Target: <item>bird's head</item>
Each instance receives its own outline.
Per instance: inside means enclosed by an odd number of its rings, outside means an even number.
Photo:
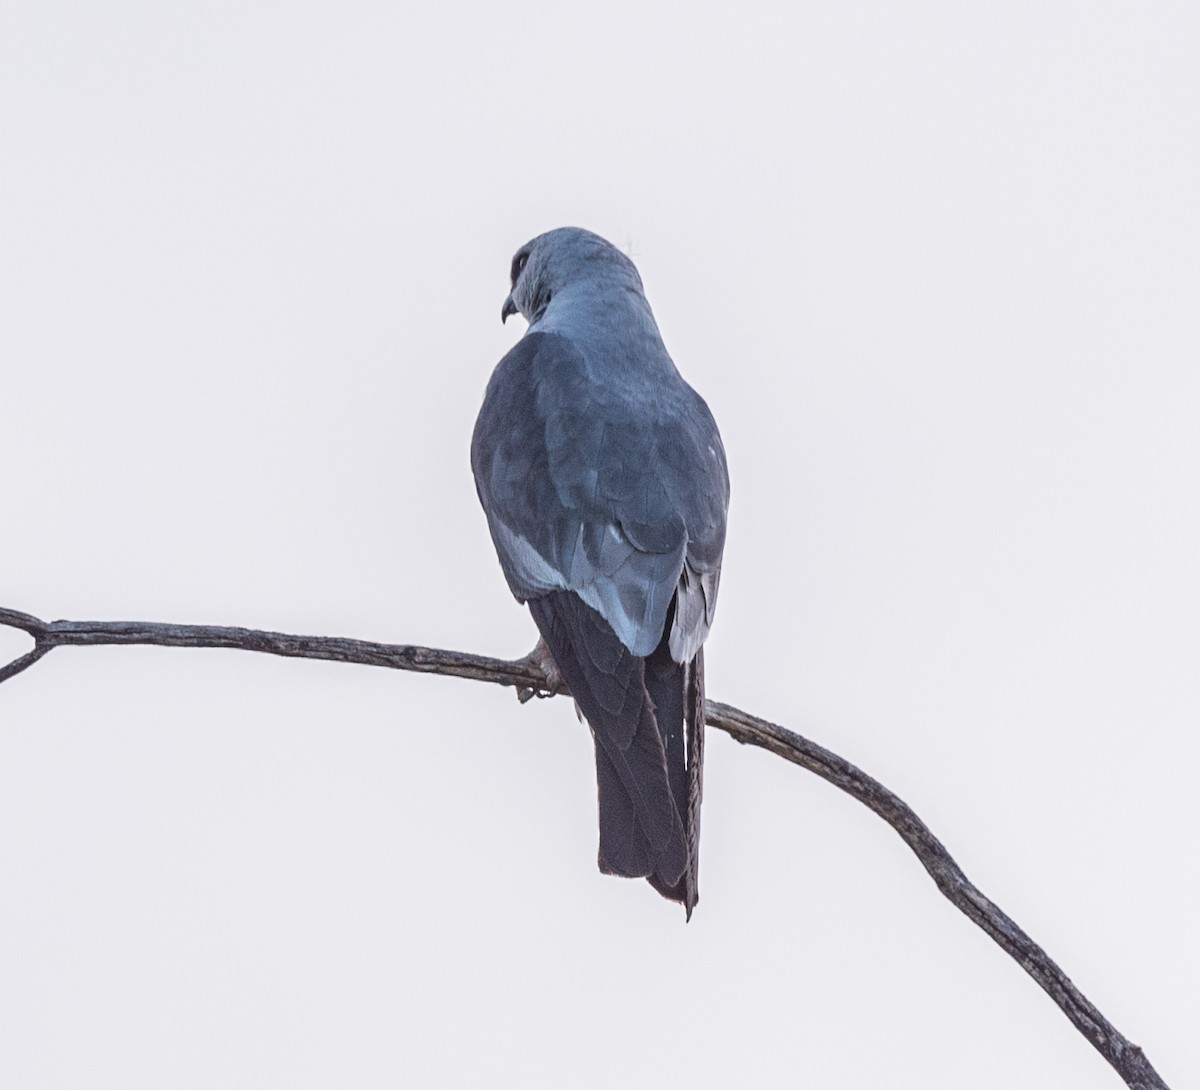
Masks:
[[[603,238],[582,228],[566,227],[546,232],[519,248],[513,258],[510,271],[511,291],[504,301],[501,313],[502,321],[519,312],[532,324],[542,317],[555,295],[578,285],[601,285],[605,283],[616,283],[633,288],[640,294],[642,290],[641,280],[631,259]]]

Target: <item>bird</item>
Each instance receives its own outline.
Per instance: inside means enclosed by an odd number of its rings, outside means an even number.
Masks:
[[[508,587],[528,607],[541,637],[528,658],[542,668],[552,691],[569,691],[593,736],[597,777],[600,871],[647,881],[663,896],[682,904],[689,921],[698,899],[698,849],[703,766],[704,690],[703,645],[714,619],[725,539],[730,487],[725,450],[708,405],[680,375],[666,349],[634,262],[619,249],[591,231],[565,226],[540,235],[516,250],[500,319],[522,314],[528,328],[492,372],[472,436],[471,461],[477,491]]]

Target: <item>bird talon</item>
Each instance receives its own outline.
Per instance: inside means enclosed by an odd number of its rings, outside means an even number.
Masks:
[[[523,705],[535,696],[542,699],[558,695],[570,695],[570,691],[545,641],[539,638],[538,643],[531,652],[518,661],[519,664],[532,667],[542,674],[545,680],[545,685],[526,688],[518,691],[518,699]]]

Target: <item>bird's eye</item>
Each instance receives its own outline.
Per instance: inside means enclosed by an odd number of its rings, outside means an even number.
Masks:
[[[519,252],[514,258],[512,263],[510,275],[511,282],[514,286],[516,281],[525,267],[529,256],[527,252]]]

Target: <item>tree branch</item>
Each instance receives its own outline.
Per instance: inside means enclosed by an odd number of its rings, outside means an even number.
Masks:
[[[762,747],[818,775],[873,810],[896,831],[916,855],[943,894],[1026,970],[1133,1090],[1169,1090],[1142,1051],[1114,1028],[1037,943],[969,881],[938,839],[900,798],[848,761],[793,732],[722,703],[707,702],[706,724],[726,732],[739,742]],[[109,644],[232,648],[292,657],[320,659],[467,678],[515,688],[520,699],[553,695],[541,670],[530,660],[507,661],[452,651],[341,638],[299,636],[243,628],[126,622],[47,622],[14,610],[0,608],[0,624],[26,631],[36,641],[33,649],[0,669],[0,683],[16,675],[57,647]]]

